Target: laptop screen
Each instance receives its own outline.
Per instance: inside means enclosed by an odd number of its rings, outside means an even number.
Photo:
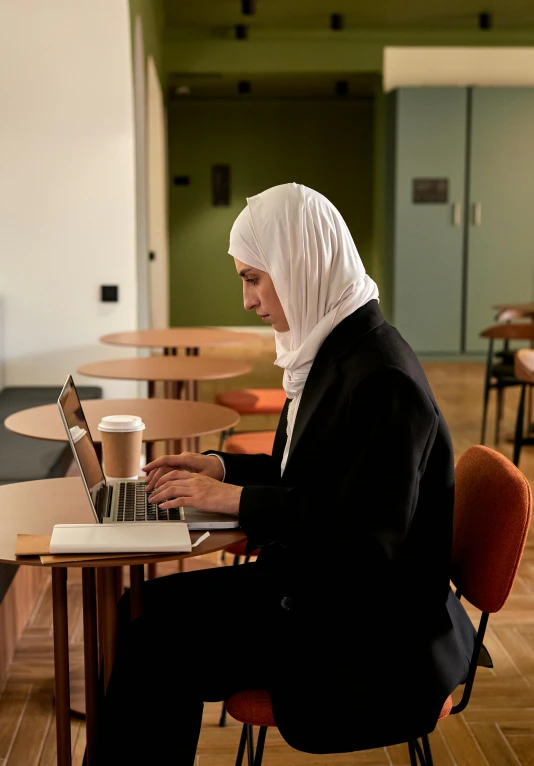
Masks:
[[[58,401],[69,441],[76,458],[86,488],[96,514],[96,495],[98,491],[106,482],[80,401],[73,380],[70,375],[63,388]]]

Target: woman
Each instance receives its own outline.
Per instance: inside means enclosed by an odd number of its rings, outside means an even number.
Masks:
[[[146,583],[144,617],[128,626],[128,602],[123,603],[117,659],[110,684],[98,763],[116,762],[193,764],[204,700],[220,700],[243,688],[268,688],[276,720],[283,737],[294,748],[315,753],[352,751],[407,741],[432,730],[447,695],[466,678],[474,635],[469,619],[449,588],[454,482],[453,454],[448,430],[414,353],[379,311],[377,286],[367,275],[342,216],[325,197],[299,184],[284,184],[251,198],[231,230],[229,252],[243,281],[245,306],[271,324],[276,332],[277,364],[284,369],[283,385],[288,397],[277,431],[273,455],[185,454],[161,458],[147,465],[150,498],[168,508],[186,504],[237,515],[252,548],[262,548],[256,564],[175,575]],[[139,726],[132,730],[132,711]]]

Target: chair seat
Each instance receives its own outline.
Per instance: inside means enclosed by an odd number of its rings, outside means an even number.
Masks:
[[[229,437],[224,443],[224,451],[233,454],[266,454],[271,455],[272,453],[275,435],[276,431],[257,431],[253,432],[239,433]]]
[[[226,702],[226,707],[227,711],[235,720],[252,725],[272,727],[276,726],[272,709],[271,699],[269,693],[264,690],[246,690],[232,695]]]
[[[250,415],[254,414],[258,415],[281,414],[286,400],[286,395],[284,389],[247,389],[222,392],[215,397],[215,403],[232,409],[242,415]]]
[[[244,540],[237,543],[227,546],[224,550],[229,553],[236,556],[247,556],[246,548],[248,541]],[[256,556],[259,554],[259,549],[257,549],[248,554]]]
[[[258,726],[264,726],[269,727],[276,726],[272,709],[271,699],[269,693],[264,690],[246,690],[232,695],[226,702],[226,708],[229,714],[236,720],[242,723]],[[443,706],[440,714],[438,720],[442,720],[450,714],[452,707],[452,698],[450,695]]]
[[[515,360],[515,374],[517,378],[526,383],[534,384],[534,350],[528,349],[521,349],[516,353]]]

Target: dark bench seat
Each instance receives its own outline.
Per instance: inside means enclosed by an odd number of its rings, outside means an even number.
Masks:
[[[5,428],[4,421],[10,415],[21,410],[37,406],[56,403],[62,388],[55,386],[21,386],[19,387],[7,387],[0,391],[0,484],[8,484],[17,482],[59,477],[64,475],[71,462],[72,453],[68,444],[24,437],[14,433]],[[17,570],[16,566],[0,564],[0,604]],[[102,397],[102,389],[94,386],[82,386],[77,389],[81,399],[97,399]]]

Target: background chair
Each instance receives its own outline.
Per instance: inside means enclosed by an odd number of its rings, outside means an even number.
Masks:
[[[469,701],[481,652],[489,615],[502,609],[511,591],[526,541],[532,514],[532,495],[529,483],[517,467],[501,454],[482,446],[474,446],[465,452],[456,465],[456,483],[452,562],[452,580],[457,588],[456,597],[465,599],[482,612],[469,671],[460,701],[454,706],[451,695],[445,702],[438,720],[462,712]],[[249,766],[261,766],[267,728],[276,726],[269,694],[264,689],[238,692],[226,701],[226,707],[231,716],[244,723],[235,766],[241,766],[246,747]],[[420,741],[407,742],[412,766],[433,766],[432,755],[428,735],[424,735]],[[253,738],[253,726],[260,727],[255,749]]]
[[[488,350],[484,383],[482,424],[480,441],[483,445],[485,441],[488,404],[490,391],[494,389],[497,393],[495,428],[495,445],[499,444],[500,429],[504,408],[504,391],[508,387],[521,385],[514,372],[514,362],[515,352],[510,350],[510,342],[515,341],[529,341],[534,344],[534,322],[525,322],[523,323],[505,323],[494,325],[480,333],[480,337],[488,339]],[[502,340],[502,348],[496,353],[494,343]]]
[[[534,438],[533,425],[530,421],[531,416],[529,412],[529,420],[526,430],[524,425],[525,415],[525,404],[527,389],[531,390],[532,385],[534,385],[534,350],[522,349],[517,352],[515,359],[515,374],[522,386],[518,408],[515,433],[513,462],[517,466],[519,465],[520,455],[522,446],[527,445],[534,445]]]
[[[232,390],[220,393],[215,398],[215,403],[232,409],[242,415],[280,415],[285,404],[286,396],[284,389],[244,389],[242,390]],[[233,430],[221,433],[219,449],[222,449],[223,443],[227,437],[236,432]]]

